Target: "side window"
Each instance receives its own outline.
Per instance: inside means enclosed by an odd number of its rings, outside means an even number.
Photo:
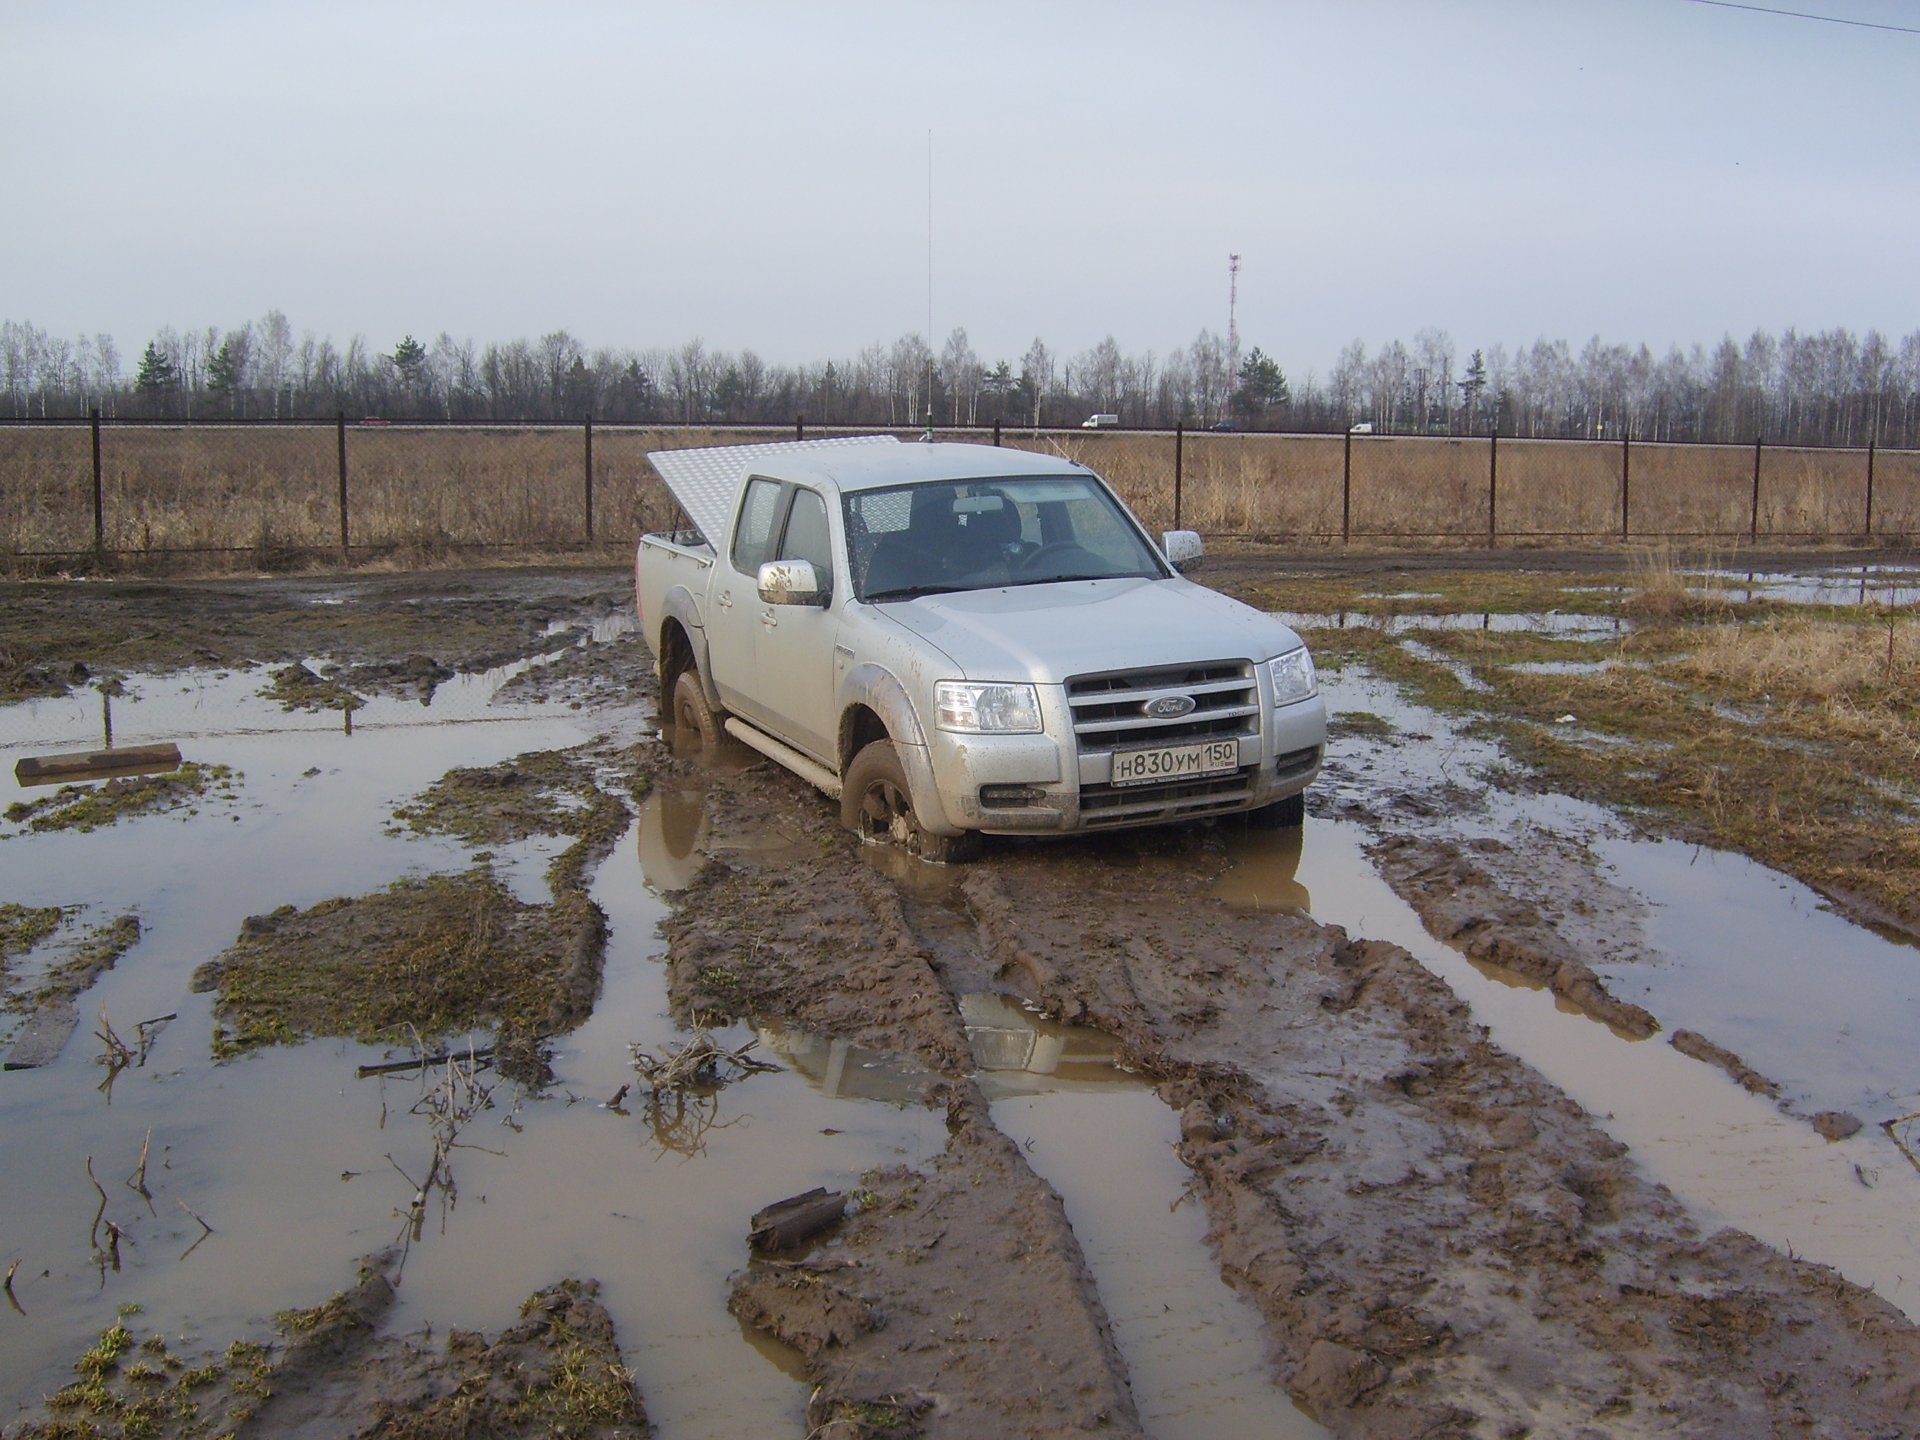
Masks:
[[[831,592],[833,575],[831,544],[825,503],[817,493],[807,490],[796,490],[777,559],[807,560],[812,564],[823,589]]]
[[[734,568],[744,574],[753,575],[768,556],[780,492],[779,483],[756,477],[749,481],[733,542],[731,560]]]

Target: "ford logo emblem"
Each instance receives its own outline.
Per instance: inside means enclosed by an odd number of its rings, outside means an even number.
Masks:
[[[1144,706],[1144,713],[1149,717],[1156,719],[1175,719],[1183,717],[1191,713],[1197,708],[1195,699],[1185,695],[1171,695],[1154,698]]]

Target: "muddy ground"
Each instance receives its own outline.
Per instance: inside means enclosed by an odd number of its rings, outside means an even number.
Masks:
[[[880,864],[837,826],[834,806],[782,770],[741,756],[714,767],[646,740],[607,757],[635,789],[665,780],[703,790],[709,862],[675,898],[667,933],[671,1002],[687,1026],[737,1019],[799,1027],[918,1062],[949,1135],[935,1163],[865,1175],[843,1221],[796,1254],[754,1260],[743,1241],[730,1301],[738,1316],[799,1350],[812,1388],[808,1435],[1144,1435],[1122,1359],[1063,1204],[993,1120],[975,1077],[958,1000],[988,991],[1111,1034],[1180,1116],[1180,1148],[1224,1275],[1264,1316],[1275,1383],[1336,1436],[1920,1435],[1920,1334],[1894,1306],[1837,1275],[1730,1231],[1704,1234],[1577,1105],[1492,1043],[1447,986],[1397,947],[1285,912],[1249,913],[1206,898],[1226,859],[1215,829],[1185,828],[1050,845],[1004,844],[953,870]],[[329,683],[386,692],[536,650],[624,595],[626,577],[601,571],[376,578],[8,587],[0,652],[11,694],[42,692],[117,669],[330,659]],[[379,1281],[362,1283],[322,1332],[354,1343],[288,1343],[269,1362],[274,1396],[238,1418],[240,1435],[635,1433],[645,1397],[622,1409],[616,1340],[591,1306],[591,1276],[556,1277],[519,1330],[496,1341],[384,1336],[375,1366]],[[1628,1033],[1647,1033],[1658,1019],[1607,993],[1591,965],[1592,899],[1576,885],[1524,891],[1530,867],[1465,844],[1400,837],[1388,812],[1378,820],[1381,869],[1439,934],[1482,959],[1530,976]],[[600,1386],[576,1428],[523,1398],[466,1411],[552,1314],[589,1336]],[[541,678],[588,709],[653,703],[644,650],[631,636]],[[1273,563],[1240,559],[1208,575],[1227,589]],[[746,842],[771,828],[795,840],[775,854]]]

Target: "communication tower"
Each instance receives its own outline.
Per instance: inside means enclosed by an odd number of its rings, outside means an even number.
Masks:
[[[1237,281],[1241,266],[1241,257],[1239,253],[1229,253],[1229,319],[1227,340],[1228,344],[1228,385],[1227,394],[1230,411],[1232,398],[1237,385],[1239,362],[1239,339],[1237,327]]]

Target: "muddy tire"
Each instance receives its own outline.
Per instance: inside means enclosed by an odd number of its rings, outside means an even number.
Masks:
[[[1274,830],[1298,828],[1304,824],[1305,814],[1305,795],[1304,790],[1276,803],[1246,813],[1247,828],[1259,830]]]
[[[711,754],[719,748],[723,734],[718,714],[707,699],[697,671],[690,668],[680,672],[675,681],[672,694],[672,717],[677,747],[685,752]]]
[[[923,829],[915,811],[908,781],[897,752],[890,740],[875,740],[859,751],[845,772],[841,800],[843,824],[865,838],[895,844],[931,862],[953,863],[967,859],[977,852],[979,836],[970,833],[955,837],[933,834]]]

